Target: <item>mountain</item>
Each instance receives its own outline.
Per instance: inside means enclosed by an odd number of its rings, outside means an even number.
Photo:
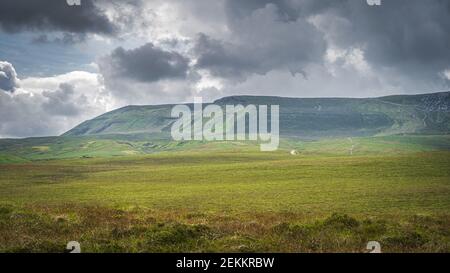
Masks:
[[[373,98],[293,98],[258,96],[234,96],[222,98],[213,103],[221,106],[241,104],[245,106],[250,104],[261,105],[280,105],[280,135],[286,137],[319,138],[361,136],[377,136],[403,134],[450,134],[450,92],[429,94],[413,95],[401,95]],[[82,136],[133,135],[144,134],[156,136],[163,139],[170,137],[170,128],[175,119],[170,116],[171,109],[175,105],[154,105],[150,106],[128,106],[104,114],[91,120],[86,121],[67,132],[62,136]],[[191,109],[193,104],[187,104]]]
[[[271,105],[280,105],[280,130],[281,136],[280,153],[296,149],[303,154],[348,154],[350,148],[353,155],[378,154],[394,154],[413,152],[450,150],[450,92],[431,94],[358,99],[352,98],[294,98],[247,96],[235,96],[223,98],[213,102],[221,106],[242,104]],[[32,161],[74,158],[86,159],[91,158],[143,155],[161,152],[209,151],[221,151],[240,150],[259,151],[259,144],[251,141],[221,141],[213,142],[191,141],[172,141],[170,134],[171,125],[175,119],[169,116],[173,105],[155,105],[153,106],[129,106],[112,111],[90,120],[84,122],[61,136],[19,139],[0,139],[0,163],[24,163]]]

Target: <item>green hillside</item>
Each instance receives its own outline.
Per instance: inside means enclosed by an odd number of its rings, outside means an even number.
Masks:
[[[295,149],[303,153],[320,154],[339,154],[346,155],[350,153],[357,155],[368,154],[418,152],[450,149],[450,92],[433,94],[360,99],[338,98],[310,98],[306,99],[296,98],[237,96],[223,98],[214,102],[220,105],[268,105],[273,104],[280,105],[280,128],[281,138],[280,149],[285,152]],[[170,127],[174,119],[169,116],[173,105],[159,105],[157,106],[130,106],[115,110],[83,123],[59,137],[51,137],[20,139],[0,139],[0,163],[14,163],[38,160],[74,158],[109,157],[149,154],[168,151],[238,149],[253,150],[260,149],[257,142],[226,141],[218,142],[186,141],[177,142],[170,139]]]
[[[282,136],[310,138],[372,136],[404,134],[448,134],[450,130],[450,92],[407,96],[395,96],[363,99],[347,98],[296,98],[237,96],[223,98],[213,103],[220,105],[246,105],[250,104],[261,105],[280,105],[280,132]],[[142,133],[151,134],[161,138],[169,138],[170,127],[174,120],[170,115],[173,105],[159,105],[157,106],[129,106],[107,113],[83,123],[64,134],[64,136],[76,136],[118,134],[138,134]]]

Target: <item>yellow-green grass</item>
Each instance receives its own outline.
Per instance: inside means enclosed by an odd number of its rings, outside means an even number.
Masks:
[[[450,151],[376,155],[318,155],[301,154],[294,157],[285,150],[273,153],[263,153],[254,148],[188,151],[113,158],[93,158],[41,161],[16,164],[0,164],[0,251],[60,251],[67,240],[81,240],[87,251],[247,251],[315,251],[363,251],[367,240],[380,240],[388,251],[450,251]]]

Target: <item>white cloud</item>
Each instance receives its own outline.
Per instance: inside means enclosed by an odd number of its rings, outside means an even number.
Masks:
[[[450,69],[445,69],[447,70],[444,70],[441,74],[442,77],[447,80],[450,80]]]
[[[0,61],[0,90],[8,91],[10,92],[14,92],[17,87],[19,87],[19,79],[17,78],[17,74],[14,68],[11,63],[2,61]]]
[[[22,79],[20,87],[16,88],[15,92],[8,92],[0,91],[0,134],[4,137],[22,137],[37,136],[58,135],[72,128],[80,123],[117,107],[116,101],[104,88],[101,76],[97,74],[79,71],[75,71],[70,73],[42,78],[34,77]]]

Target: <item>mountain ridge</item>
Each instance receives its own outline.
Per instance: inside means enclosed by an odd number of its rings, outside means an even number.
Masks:
[[[439,92],[435,93],[408,95],[395,95],[371,98],[294,98],[274,96],[251,96],[247,95],[224,97],[211,102],[223,106],[229,104],[235,105],[240,104],[244,105],[253,104],[259,105],[270,104],[280,105],[280,135],[285,136],[314,138],[333,137],[391,135],[400,134],[450,134],[450,92]],[[161,105],[129,105],[103,114],[95,118],[84,122],[63,134],[63,136],[76,136],[122,134],[158,134],[169,138],[170,126],[175,119],[170,116],[171,108],[176,104],[163,104]],[[192,108],[192,103],[183,104]],[[212,103],[204,103],[205,106]]]

